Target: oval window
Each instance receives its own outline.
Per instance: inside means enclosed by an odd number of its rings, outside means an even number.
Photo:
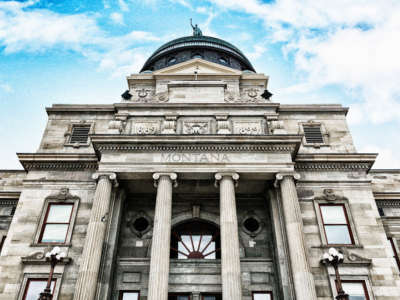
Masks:
[[[171,57],[168,61],[168,65],[170,65],[176,62],[178,60],[174,57]]]
[[[201,54],[197,53],[193,55],[192,58],[195,58],[193,59],[198,58],[203,58],[203,56]]]
[[[219,62],[223,64],[227,64],[228,62],[225,58],[221,57],[219,58]]]
[[[250,232],[255,232],[260,228],[260,224],[259,221],[252,217],[248,217],[244,222],[243,225],[247,231],[248,230]]]
[[[145,230],[148,229],[149,225],[150,225],[148,220],[147,219],[143,217],[139,217],[134,221],[133,225],[136,231],[141,232],[147,231]]]

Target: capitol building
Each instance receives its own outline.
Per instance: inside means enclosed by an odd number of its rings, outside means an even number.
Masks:
[[[103,105],[77,105],[55,104],[47,108],[48,121],[38,150],[33,153],[16,153],[24,170],[0,170],[0,300],[37,300],[46,286],[51,268],[45,254],[56,246],[66,255],[55,267],[51,282],[52,300],[332,300],[337,296],[341,286],[351,300],[400,300],[400,170],[380,170],[372,168],[378,154],[357,152],[346,119],[349,108],[336,104],[283,105],[268,89],[268,76],[258,71],[238,48],[224,40],[203,35],[196,24],[192,35],[173,40],[161,46],[148,58],[140,72],[127,76],[127,89],[116,102]],[[336,274],[334,265],[322,261],[323,256],[332,247],[344,256]]]

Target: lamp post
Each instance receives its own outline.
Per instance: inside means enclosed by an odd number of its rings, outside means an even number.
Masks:
[[[338,268],[339,264],[343,263],[344,258],[343,254],[338,251],[334,248],[330,248],[328,252],[329,253],[324,253],[322,261],[323,263],[328,265],[332,265],[335,271],[338,294],[336,297],[337,300],[349,300],[349,295],[344,292]]]
[[[61,251],[59,247],[54,247],[51,252],[46,253],[45,258],[46,256],[46,261],[49,261],[51,266],[49,276],[46,287],[42,293],[40,293],[40,295],[39,300],[52,300],[53,295],[52,297],[51,284],[55,267],[57,263],[61,262],[66,255],[65,253]]]

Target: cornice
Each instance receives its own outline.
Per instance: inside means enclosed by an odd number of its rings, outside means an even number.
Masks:
[[[4,203],[1,201],[15,201],[19,199],[21,192],[17,191],[0,191],[0,203]]]
[[[362,153],[325,153],[323,154],[298,154],[295,161],[295,169],[299,171],[364,171],[368,172],[371,168],[378,154]]]
[[[67,170],[71,171],[90,170],[96,170],[98,166],[98,162],[97,158],[95,154],[91,154],[61,153],[17,153],[20,162],[26,171],[37,170]]]
[[[343,107],[342,105],[334,104],[308,104],[303,105],[280,105],[279,110],[279,112],[301,112],[305,113],[322,112],[340,112],[345,114],[343,115],[347,115],[349,108],[347,107]]]
[[[52,112],[115,112],[115,108],[113,104],[95,105],[89,105],[67,104],[55,104],[50,107],[46,107],[46,111],[48,114]]]
[[[201,152],[207,151],[220,152],[288,152],[293,156],[297,153],[301,140],[301,136],[293,135],[253,136],[249,137],[237,136],[205,135],[184,135],[141,136],[123,135],[93,135],[91,138],[95,150],[99,153],[108,152],[151,152],[174,151]]]
[[[396,200],[400,201],[400,192],[374,192],[373,194],[375,199],[378,200]]]

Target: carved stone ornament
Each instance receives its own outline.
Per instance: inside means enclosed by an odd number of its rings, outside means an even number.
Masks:
[[[144,234],[145,234],[150,231],[153,226],[153,222],[151,218],[143,211],[139,211],[138,213],[133,213],[132,211],[128,211],[126,219],[127,225],[131,232],[137,236],[137,237],[142,238]]]
[[[247,89],[243,89],[241,92],[240,98],[240,102],[249,103],[253,103],[264,102],[265,100],[265,99],[261,97],[262,91],[262,90],[254,88],[251,88]]]
[[[168,97],[168,92],[160,92],[162,93],[157,93],[155,99],[157,100],[155,101],[153,102],[168,102],[169,98]]]
[[[110,121],[109,124],[108,128],[111,129],[118,130],[119,133],[122,133],[125,129],[127,123],[125,121],[119,120],[112,120],[114,121]]]
[[[78,198],[77,196],[74,196],[70,194],[69,189],[70,188],[64,187],[62,188],[61,188],[59,192],[56,194],[51,195],[46,198],[47,199],[64,200],[74,200]]]
[[[368,266],[371,265],[372,261],[372,260],[361,256],[353,252],[351,252],[347,249],[343,247],[343,248],[340,249],[341,251],[344,255],[344,264],[348,263],[349,264],[360,265],[364,265]]]
[[[258,135],[263,133],[262,126],[260,122],[245,121],[237,122],[234,122],[234,130],[233,128],[234,134],[247,135]]]
[[[25,257],[21,257],[21,262],[24,264],[37,265],[41,265],[48,264],[45,257],[45,253],[50,252],[52,248],[47,248],[45,249],[32,252],[26,256]],[[61,262],[58,263],[64,265],[65,265],[69,264],[72,260],[71,258],[67,257],[63,258]]]
[[[239,96],[238,94],[233,92],[234,91],[225,91],[224,96],[224,101],[230,103],[240,102],[240,100],[238,96]]]
[[[146,122],[134,122],[133,125],[133,134],[144,135],[150,135],[159,134],[160,132],[160,122],[150,121]]]
[[[162,125],[162,133],[165,134],[176,134],[176,126],[177,116],[165,116],[165,119]]]
[[[333,190],[334,189],[324,189],[323,191],[323,195],[318,197],[313,198],[316,200],[319,200],[334,201],[339,200],[344,200],[348,199],[342,196],[336,195]]]
[[[206,134],[210,133],[210,128],[208,120],[203,122],[184,122],[184,124],[183,133],[186,134],[195,135]]]
[[[154,102],[155,97],[154,96],[154,89],[150,88],[140,88],[133,90],[133,94],[131,99],[130,100],[134,102],[140,102],[145,103],[150,102]]]

